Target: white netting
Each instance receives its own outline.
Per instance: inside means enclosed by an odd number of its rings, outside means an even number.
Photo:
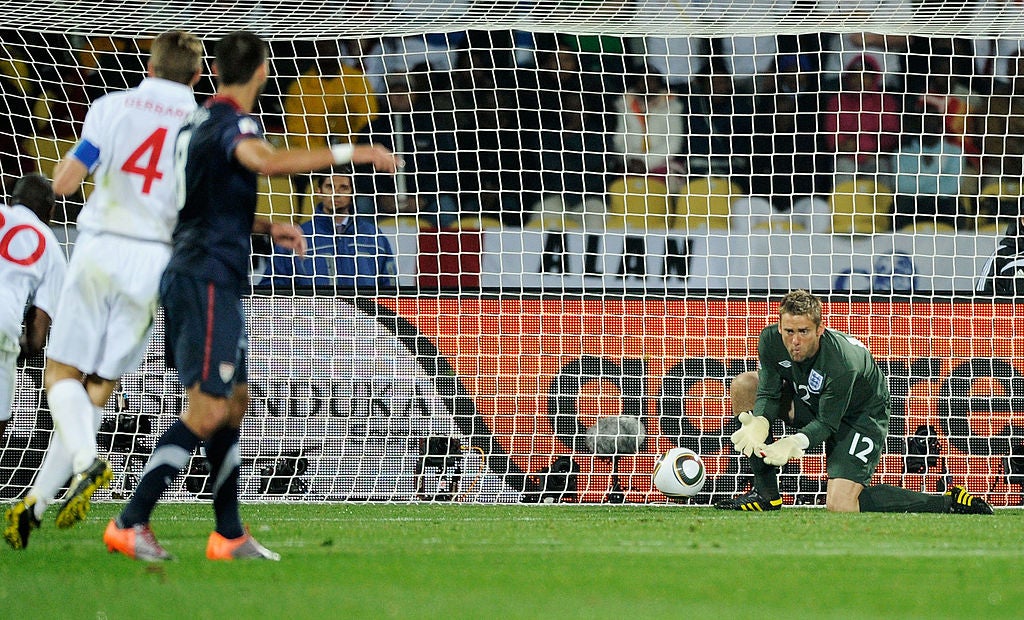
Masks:
[[[1023,331],[1014,305],[976,295],[975,286],[1019,208],[1024,155],[1018,70],[1024,27],[1020,2],[540,2],[0,2],[1,166],[5,184],[28,169],[48,173],[76,139],[90,102],[104,93],[136,84],[144,73],[148,36],[183,26],[211,43],[230,30],[251,29],[271,40],[273,75],[258,110],[272,140],[280,146],[375,141],[391,146],[408,164],[395,179],[355,170],[356,218],[379,227],[344,246],[356,259],[335,260],[341,246],[324,245],[315,262],[300,267],[268,245],[256,244],[255,294],[247,299],[253,403],[242,438],[245,499],[535,501],[543,495],[544,472],[558,470],[567,455],[577,464],[575,499],[664,502],[649,484],[655,457],[676,445],[702,454],[711,480],[698,502],[733,493],[748,482],[748,470],[729,445],[728,385],[734,375],[756,366],[756,334],[772,317],[779,292],[802,286],[829,297],[827,323],[864,339],[891,377],[893,430],[875,480],[935,491],[957,482],[1001,505],[1020,504],[1024,465],[1012,457],[1024,441]],[[155,439],[179,412],[184,395],[174,373],[165,370],[160,329],[145,364],[122,381],[128,415],[110,415],[100,437],[118,472],[113,496],[129,494]],[[0,494],[14,498],[28,484],[51,434],[41,390],[41,358],[23,369],[0,463]],[[259,212],[281,221],[307,222],[317,201],[316,180],[302,176],[262,181]],[[647,436],[639,452],[612,459],[593,454],[585,431],[609,414],[638,416]],[[823,456],[816,452],[784,470],[782,488],[790,502],[822,501]],[[57,228],[71,249],[80,197],[66,201]],[[204,492],[200,458],[173,497],[186,500]],[[202,99],[214,90],[208,75],[195,89]],[[854,129],[865,118],[881,127],[870,132]]]
[[[255,0],[223,2],[165,1],[157,2],[145,0],[90,3],[56,0],[27,3],[15,1],[0,2],[0,27],[78,34],[102,34],[135,37],[184,27],[198,33],[222,34],[237,29],[250,29],[272,39],[314,38],[384,34],[399,35],[479,29],[513,28],[534,31],[640,35],[644,34],[726,36],[740,34],[865,31],[902,34],[982,35],[1024,35],[1024,17],[1016,0],[979,0],[971,2],[913,2],[906,0],[807,1],[803,0],[706,0],[695,2],[672,0],[432,0],[328,1],[316,3]]]

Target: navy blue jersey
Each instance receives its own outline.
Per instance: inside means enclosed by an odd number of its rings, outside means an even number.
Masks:
[[[257,119],[243,112],[231,98],[214,96],[192,114],[180,129],[175,149],[176,164],[179,174],[181,205],[178,223],[173,233],[174,251],[167,269],[199,277],[242,291],[247,284],[250,266],[251,236],[257,201],[257,174],[242,166],[234,156],[236,146],[246,138],[263,138],[263,129]]]

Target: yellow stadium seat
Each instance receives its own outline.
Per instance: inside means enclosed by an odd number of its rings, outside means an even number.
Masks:
[[[478,228],[481,230],[501,230],[503,226],[502,221],[497,217],[486,215],[481,215],[478,219]]]
[[[258,189],[257,214],[268,218],[275,223],[299,223],[310,218],[312,211],[312,198],[304,195],[299,210],[295,206],[295,194],[290,178],[285,176],[275,177],[268,177],[264,176],[259,179]]]
[[[835,186],[829,200],[832,216],[832,233],[837,234],[870,235],[875,233],[890,232],[892,228],[892,212],[894,199],[892,190],[883,184],[864,178],[841,182]]]
[[[743,193],[739,186],[723,177],[712,176],[693,179],[686,184],[681,195],[677,198],[675,212],[679,217],[675,220],[676,227],[684,227],[690,230],[702,228],[715,231],[725,231],[729,229],[732,202]]]
[[[751,232],[763,234],[776,233],[782,234],[799,233],[806,233],[807,229],[802,223],[794,221],[790,219],[778,218],[758,222],[751,227]]]
[[[952,224],[945,222],[923,221],[917,221],[900,228],[897,232],[903,234],[938,235],[955,235],[957,231],[956,227]]]
[[[608,187],[608,213],[606,221],[609,228],[614,229],[628,228],[644,230],[666,230],[669,213],[668,205],[669,201],[667,185],[663,182],[654,178],[639,176],[628,176],[611,182]]]
[[[1021,208],[1024,203],[1021,183],[1014,181],[997,179],[988,181],[981,187],[973,215],[975,215],[975,226],[978,231],[994,231],[998,233],[1002,233],[1010,221],[1023,212]]]
[[[52,137],[41,136],[26,139],[23,144],[26,154],[35,159],[38,171],[52,179],[54,169],[58,161],[75,145],[75,141],[71,140]]]

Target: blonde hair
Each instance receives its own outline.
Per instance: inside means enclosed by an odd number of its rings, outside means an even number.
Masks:
[[[194,75],[202,69],[203,43],[194,35],[185,31],[173,30],[162,34],[152,41],[150,63],[154,76],[191,86]]]
[[[822,305],[820,299],[807,291],[799,289],[790,292],[784,296],[779,305],[779,315],[788,314],[795,316],[808,316],[816,326],[820,326],[822,318]]]

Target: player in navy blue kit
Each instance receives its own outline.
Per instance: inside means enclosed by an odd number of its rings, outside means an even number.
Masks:
[[[170,558],[149,529],[150,516],[162,492],[187,465],[193,451],[203,442],[210,466],[216,529],[209,537],[206,554],[212,560],[253,559],[279,560],[279,556],[258,543],[242,524],[238,502],[239,431],[249,400],[246,371],[247,342],[241,296],[248,289],[251,233],[269,234],[277,245],[303,255],[306,241],[296,226],[274,223],[255,216],[258,176],[296,174],[353,162],[373,164],[377,170],[393,172],[398,164],[392,153],[378,145],[343,145],[313,149],[276,149],[264,139],[260,122],[250,114],[268,77],[267,44],[249,32],[234,32],[216,44],[214,68],[218,85],[217,93],[188,119],[178,134],[175,153],[182,203],[174,236],[174,251],[161,281],[160,293],[165,309],[167,346],[188,394],[188,409],[159,439],[132,498],[120,515],[109,523],[103,538],[108,549],[139,560],[158,561]]]

